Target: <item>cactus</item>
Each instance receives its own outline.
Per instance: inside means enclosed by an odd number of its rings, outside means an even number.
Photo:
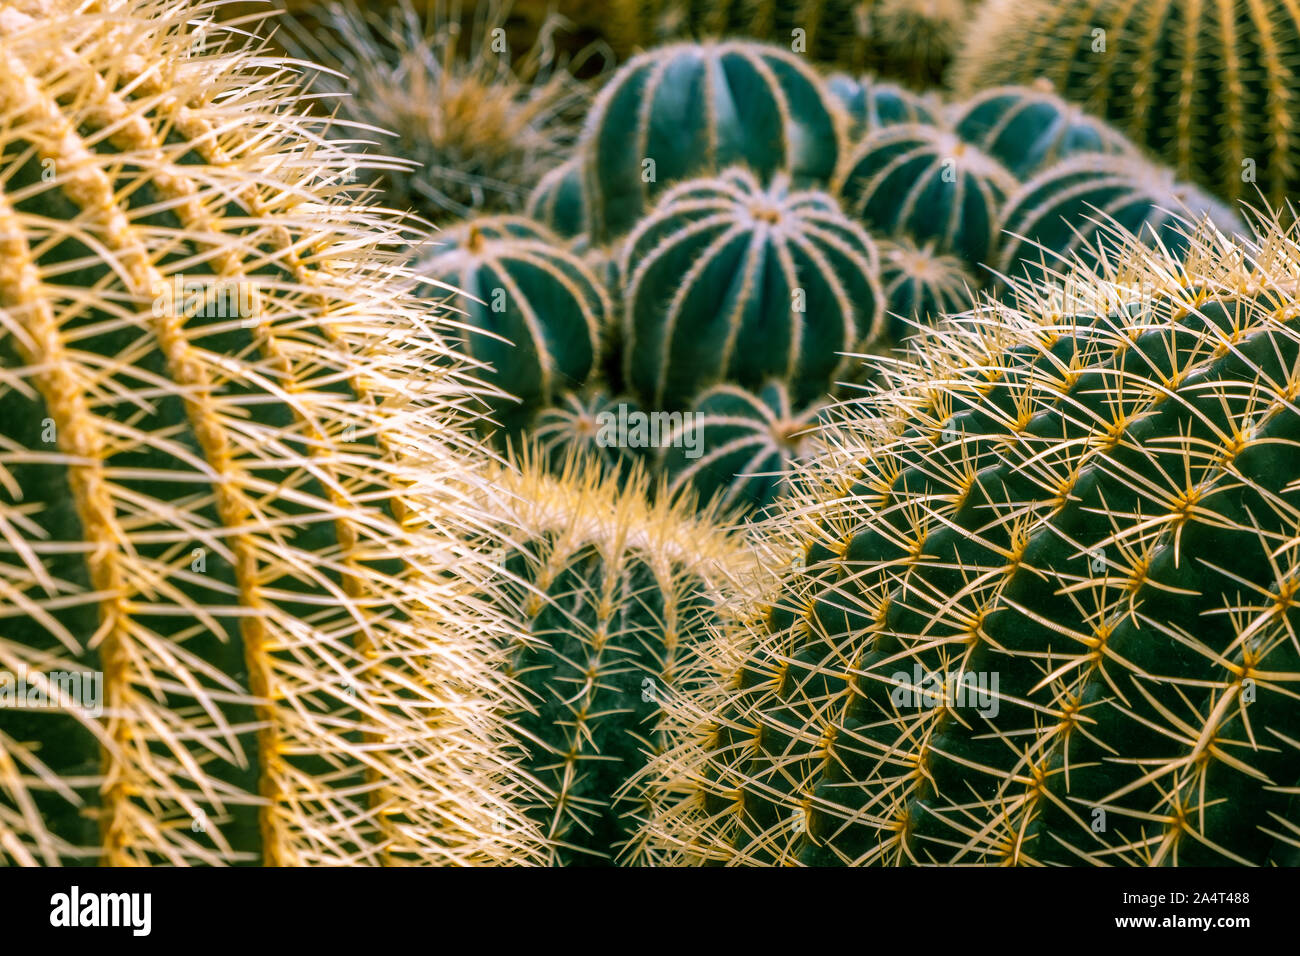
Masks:
[[[881,240],[878,245],[881,261],[881,273],[888,317],[888,340],[898,343],[914,332],[918,324],[929,324],[945,315],[963,311],[972,305],[980,284],[957,257],[936,252],[933,241],[920,246],[906,239],[894,240]]]
[[[808,495],[793,501],[770,546],[804,553],[772,595],[769,611],[725,639],[744,659],[738,670],[681,705],[673,746],[650,772],[664,808],[642,837],[659,862],[918,864],[1212,865],[1300,863],[1300,709],[1296,708],[1300,493],[1293,464],[1300,447],[1300,316],[1295,297],[1300,261],[1297,234],[1269,225],[1245,244],[1207,227],[1190,239],[1185,263],[1130,241],[1102,272],[1078,269],[1057,286],[1023,287],[1014,308],[992,304],[929,332],[876,395],[871,414],[840,415],[825,440],[838,448]]]
[[[520,622],[528,640],[514,646],[508,672],[524,687],[532,710],[518,715],[519,737],[527,753],[523,766],[547,787],[544,795],[527,809],[546,837],[551,864],[600,864],[637,851],[630,843],[644,800],[635,787],[620,792],[658,747],[660,710],[667,699],[712,678],[693,650],[722,619],[722,596],[753,572],[751,553],[739,538],[720,529],[708,508],[698,515],[689,500],[673,501],[662,495],[651,505],[648,477],[640,467],[623,476],[601,476],[576,456],[553,476],[533,458],[524,457],[517,470],[503,471],[497,482],[510,506],[501,511],[502,532],[486,541],[503,564],[510,583],[495,590],[498,603]]]
[[[845,118],[813,70],[798,57],[778,47],[746,42],[677,43],[633,58],[620,69],[597,97],[583,135],[591,235],[595,241],[606,241],[630,230],[651,202],[673,184],[688,177],[716,173],[733,164],[748,165],[764,181],[782,170],[791,173],[797,185],[826,184],[836,169]]]
[[[581,456],[605,473],[627,475],[635,463],[644,459],[646,450],[629,442],[624,430],[629,414],[641,411],[629,397],[612,398],[603,388],[591,388],[580,392],[566,393],[556,405],[541,412],[529,430],[538,447],[539,454],[556,468],[561,469],[577,456]]]
[[[785,385],[774,380],[755,394],[732,385],[718,385],[701,394],[692,406],[690,417],[665,441],[662,465],[670,480],[669,491],[677,494],[689,486],[704,500],[716,500],[721,508],[750,510],[762,508],[789,493],[796,464],[810,451],[812,434],[820,406],[795,409]]]
[[[569,239],[579,236],[586,229],[587,215],[581,164],[576,156],[556,167],[541,178],[528,200],[525,213],[548,227],[559,236]]]
[[[960,44],[964,32],[969,26],[973,4],[970,0],[877,0],[870,9],[869,30],[882,67],[918,86],[936,85],[943,76]]]
[[[847,212],[865,222],[869,228],[890,236],[906,236],[920,241],[935,240],[940,251],[956,254],[973,266],[990,261],[999,240],[998,213],[1006,197],[1015,190],[1016,180],[1005,168],[948,129],[917,124],[887,126],[867,136],[852,155],[836,183]]]
[[[450,317],[415,298],[400,256],[409,236],[396,218],[365,203],[343,185],[346,171],[367,161],[334,142],[303,92],[255,38],[205,19],[214,6],[140,0],[4,2],[0,2],[0,819],[0,863],[112,865],[466,863],[528,859],[530,827],[512,804],[521,791],[498,713],[511,704],[496,663],[513,625],[477,595],[494,568],[466,545],[488,513],[472,504],[488,461],[469,438],[461,406],[482,390],[441,341]],[[11,707],[25,683],[50,706]]]
[[[594,367],[610,305],[603,285],[578,256],[564,249],[561,240],[544,227],[523,217],[481,217],[437,235],[435,250],[417,266],[430,281],[465,291],[453,303],[465,312],[466,333],[459,340],[465,353],[493,370],[492,380],[520,401],[495,401],[493,408],[507,435],[516,433],[537,411],[559,397],[563,391],[582,386]]]
[[[1083,153],[1137,154],[1128,140],[1110,125],[1060,98],[1046,81],[1037,81],[1029,86],[996,87],[976,94],[957,108],[953,126],[958,135],[1001,163],[1018,179],[1024,180],[1047,167],[1072,156]]]
[[[1300,132],[1293,128],[1293,105],[1300,91],[1300,7],[1280,0],[1207,4],[1194,0],[1171,0],[1155,17],[1145,7],[1115,0],[1092,0],[1082,5],[1064,0],[994,0],[981,8],[954,69],[954,84],[964,95],[985,86],[1028,82],[1035,77],[1044,76],[1068,99],[1109,120],[1135,142],[1147,148],[1172,167],[1179,178],[1198,183],[1235,206],[1237,200],[1257,201],[1260,189],[1269,203],[1280,204],[1300,186]]]
[[[1175,181],[1172,172],[1136,156],[1092,155],[1081,155],[1056,164],[1026,183],[1008,201],[1001,217],[1006,235],[998,269],[1004,276],[1045,275],[1059,270],[1076,256],[1093,262],[1116,225],[1152,244],[1162,244],[1177,255],[1185,245],[1185,225],[1207,215],[1222,229],[1231,233],[1243,228],[1239,219],[1230,209],[1195,188]]]
[[[724,380],[757,389],[771,376],[787,381],[798,404],[818,399],[853,362],[845,354],[878,337],[884,318],[877,253],[870,237],[841,213],[833,198],[822,192],[793,190],[787,177],[780,175],[765,189],[750,172],[733,168],[720,177],[690,181],[674,188],[626,241],[619,270],[624,280],[625,380],[648,407],[682,408],[701,390]]]
[[[387,201],[398,209],[413,209],[437,225],[480,214],[521,212],[528,193],[544,173],[571,154],[590,95],[555,52],[553,20],[545,24],[531,49],[514,61],[502,38],[512,5],[494,0],[473,5],[465,16],[456,0],[434,0],[428,4],[402,0],[377,11],[361,7],[353,0],[333,1],[310,12],[320,22],[314,29],[291,17],[286,20],[290,52],[329,69],[314,71],[313,88],[329,96],[343,120],[373,138],[375,129],[396,139],[380,139],[380,148],[402,159],[387,162],[382,172]]]
[[[896,84],[882,81],[869,75],[856,78],[843,73],[835,73],[826,78],[827,91],[840,102],[849,115],[848,137],[850,142],[856,142],[875,130],[889,125],[910,123],[935,124],[937,120],[936,112],[925,98]]]

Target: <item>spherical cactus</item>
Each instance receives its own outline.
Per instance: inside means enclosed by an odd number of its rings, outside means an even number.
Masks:
[[[659,723],[666,700],[716,678],[695,650],[724,618],[723,597],[753,573],[751,553],[739,537],[722,530],[708,509],[697,515],[690,501],[671,501],[662,495],[651,505],[647,477],[639,468],[623,476],[601,476],[575,457],[557,476],[530,459],[497,481],[509,505],[498,514],[503,531],[483,543],[503,564],[508,584],[493,591],[497,603],[520,622],[527,639],[513,647],[508,671],[522,687],[531,709],[516,716],[525,767],[545,788],[528,810],[547,840],[550,863],[589,865],[636,858],[636,818],[644,815],[646,798],[638,787],[624,788],[656,750],[664,732]]]
[[[1056,95],[1048,82],[1037,82],[1029,86],[998,87],[980,92],[956,108],[952,124],[958,135],[1001,163],[1021,181],[1066,158],[1083,153],[1136,154],[1133,146],[1117,130]]]
[[[840,450],[821,490],[791,503],[777,551],[803,550],[763,615],[727,638],[748,656],[715,690],[697,693],[692,726],[654,770],[668,801],[645,837],[665,861],[748,863],[1119,865],[1297,865],[1296,783],[1300,780],[1300,660],[1295,635],[1300,623],[1300,490],[1293,463],[1300,452],[1300,316],[1293,293],[1300,266],[1295,234],[1274,230],[1247,247],[1206,230],[1183,264],[1161,253],[1132,247],[1102,275],[1079,270],[1060,286],[1024,291],[1015,309],[991,306],[934,332],[878,394],[873,414],[845,416],[825,437]]]
[[[494,370],[493,381],[520,401],[497,401],[493,409],[507,433],[512,433],[564,391],[584,384],[597,358],[603,329],[610,306],[603,285],[578,256],[564,249],[562,241],[543,226],[521,217],[483,217],[434,236],[432,253],[419,264],[419,271],[430,280],[464,291],[452,303],[463,312],[467,330],[460,340],[465,353]]]
[[[964,31],[968,28],[974,3],[970,0],[875,0],[869,13],[868,30],[885,68],[918,86],[934,85],[942,77],[960,45]]]
[[[602,242],[629,230],[655,198],[677,181],[743,163],[764,179],[786,170],[798,185],[825,184],[835,173],[845,118],[837,105],[826,93],[819,77],[801,58],[781,48],[746,42],[678,43],[637,56],[622,67],[602,91],[592,109],[583,139],[592,238]]]
[[[528,431],[538,446],[539,454],[555,468],[563,468],[577,456],[582,456],[604,473],[625,474],[639,461],[645,460],[649,447],[629,440],[627,433],[629,421],[641,412],[636,403],[626,396],[612,397],[604,389],[590,388],[581,392],[566,393],[556,405],[541,412]]]
[[[702,389],[725,380],[756,389],[772,376],[788,382],[797,402],[813,401],[826,393],[853,361],[845,355],[879,335],[883,314],[877,254],[871,238],[841,213],[833,198],[822,192],[793,190],[784,175],[765,188],[748,171],[732,170],[720,177],[690,181],[672,190],[626,241],[619,271],[624,280],[625,379],[648,407],[682,408]]]
[[[1115,228],[1138,235],[1150,244],[1164,243],[1175,254],[1185,245],[1185,227],[1207,215],[1222,229],[1233,233],[1241,228],[1240,220],[1228,208],[1194,187],[1174,181],[1172,172],[1136,156],[1106,156],[1093,154],[1077,156],[1054,165],[1027,182],[1009,199],[1002,214],[1003,250],[996,268],[1006,278],[1047,274],[1061,270],[1076,255],[1092,262]]]
[[[856,77],[837,72],[826,79],[827,90],[840,102],[849,116],[848,137],[851,143],[876,130],[889,125],[912,123],[934,124],[938,121],[936,111],[927,99],[901,86],[867,75]]]
[[[820,406],[796,409],[784,384],[772,381],[755,394],[733,385],[717,385],[700,395],[681,424],[665,442],[662,463],[673,493],[692,487],[702,500],[713,500],[726,510],[762,508],[788,493],[798,461],[809,452]]]
[[[947,129],[918,124],[888,126],[868,135],[853,153],[837,183],[846,211],[865,222],[873,230],[891,236],[906,236],[920,241],[935,240],[940,251],[956,254],[975,267],[990,260],[999,242],[998,213],[1006,197],[1015,190],[1016,180],[1003,166]]]
[[[494,567],[464,544],[487,514],[464,500],[489,463],[466,432],[461,410],[476,387],[441,339],[451,317],[412,295],[410,275],[391,251],[408,242],[399,221],[344,189],[345,171],[367,161],[330,140],[329,123],[249,34],[202,19],[211,7],[149,0],[4,2],[0,2],[0,542],[0,863],[118,865],[467,863],[526,859],[528,826],[514,806],[505,723],[492,715],[511,702],[496,671],[497,644],[513,633],[503,616],[473,596]]]
[[[578,158],[574,157],[544,175],[529,198],[526,210],[527,215],[546,225],[559,236],[566,238],[578,237],[586,229],[587,215],[581,164]]]
[[[1207,3],[1196,0],[1170,0],[1155,17],[1144,7],[1119,0],[1098,0],[1087,5],[1085,18],[1078,5],[1065,0],[996,0],[980,8],[954,70],[954,83],[964,95],[986,86],[1027,82],[1044,76],[1068,99],[1113,122],[1122,132],[1169,164],[1180,178],[1200,184],[1227,201],[1257,201],[1260,189],[1272,204],[1280,204],[1300,186],[1300,132],[1293,123],[1294,103],[1300,95],[1300,7],[1283,0]]]
[[[931,324],[942,316],[963,311],[972,306],[980,283],[956,256],[936,252],[933,241],[920,246],[908,240],[879,241],[882,280],[888,316],[888,339],[896,343],[913,334],[919,324]]]

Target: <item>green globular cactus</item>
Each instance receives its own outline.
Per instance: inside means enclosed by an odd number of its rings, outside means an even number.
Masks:
[[[1300,489],[1293,466],[1300,451],[1300,315],[1295,296],[1300,256],[1295,234],[1271,226],[1245,245],[1207,228],[1192,240],[1185,263],[1132,243],[1102,274],[1079,269],[1061,284],[1023,288],[1014,308],[993,304],[933,331],[877,393],[871,414],[848,413],[826,432],[839,454],[775,529],[775,551],[801,553],[761,614],[726,638],[746,659],[715,688],[682,703],[682,737],[651,771],[666,802],[644,837],[658,861],[767,864],[1296,865],[1300,860],[1300,711],[1294,698],[1300,678]]]
[[[1078,154],[1091,153],[1135,155],[1136,151],[1126,138],[1107,123],[1092,116],[1055,94],[1050,84],[1040,81],[1028,86],[999,87],[982,91],[957,107],[951,123],[958,135],[1001,163],[1018,179],[1023,180],[1060,161]]]
[[[757,389],[773,376],[788,383],[797,403],[818,400],[853,363],[848,354],[877,338],[882,328],[883,306],[877,252],[869,235],[845,216],[826,192],[794,190],[784,175],[765,188],[750,172],[733,168],[720,177],[690,181],[674,188],[626,241],[619,270],[623,278],[624,366],[626,381],[647,407],[682,409],[704,388],[726,381]]]
[[[666,700],[717,678],[696,650],[725,618],[724,598],[757,568],[742,538],[721,529],[709,508],[697,514],[690,500],[651,499],[648,477],[640,468],[621,476],[602,476],[576,456],[556,475],[528,457],[496,481],[506,503],[499,514],[502,530],[484,544],[502,564],[507,584],[493,590],[495,602],[519,622],[525,638],[513,645],[507,671],[520,686],[530,708],[515,719],[525,756],[522,766],[542,785],[541,796],[526,808],[545,838],[550,864],[598,865],[636,857],[637,818],[646,816],[647,796],[631,782],[665,737],[660,724]]]
[[[640,409],[629,396],[612,397],[606,390],[597,387],[565,394],[555,406],[542,410],[528,431],[536,443],[540,455],[555,468],[563,468],[576,456],[581,456],[605,473],[627,474],[636,462],[644,460],[647,453],[646,448],[629,441],[627,435],[629,416],[640,413]]]
[[[1137,235],[1150,244],[1163,244],[1174,255],[1185,247],[1186,225],[1207,216],[1226,232],[1237,232],[1243,227],[1238,217],[1227,207],[1195,187],[1175,181],[1172,172],[1137,156],[1080,155],[1054,165],[1027,182],[1008,200],[1001,217],[1005,238],[997,269],[1004,277],[1043,276],[1062,270],[1076,257],[1093,263],[1115,228]]]
[[[948,129],[920,124],[888,126],[868,135],[857,147],[837,180],[836,189],[842,196],[845,211],[863,221],[870,229],[891,237],[906,236],[919,241],[935,240],[940,251],[954,253],[974,267],[990,261],[1000,241],[998,215],[1006,197],[1014,191],[1017,181],[1002,165]]]
[[[615,74],[594,103],[583,136],[590,232],[594,241],[605,241],[630,230],[653,201],[675,182],[695,176],[718,173],[732,165],[747,165],[764,181],[782,171],[790,173],[797,185],[826,184],[837,169],[845,117],[812,68],[799,57],[780,47],[738,41],[674,44],[634,57]]]
[[[581,164],[578,158],[574,157],[544,175],[530,196],[525,210],[527,215],[550,228],[555,234],[570,240],[586,231],[587,215]]]
[[[515,706],[498,671],[499,647],[515,626],[478,596],[495,567],[465,544],[491,511],[467,501],[490,463],[469,434],[463,407],[483,391],[443,340],[452,316],[416,298],[400,250],[411,241],[403,224],[344,183],[367,159],[331,141],[329,121],[312,116],[313,97],[285,78],[290,68],[245,31],[205,20],[215,7],[164,0],[2,2],[0,25],[0,864],[327,865],[525,861],[537,848],[514,799],[521,791],[501,710]]]
[[[849,116],[848,137],[850,142],[855,142],[877,129],[890,125],[911,123],[934,124],[938,121],[936,109],[926,98],[894,83],[883,81],[869,75],[857,77],[842,73],[835,73],[826,78],[826,86],[831,95],[840,102]]]
[[[771,382],[755,394],[733,385],[718,385],[702,393],[691,407],[689,415],[665,443],[661,463],[673,493],[692,487],[702,500],[715,500],[722,509],[750,511],[761,508],[788,494],[799,461],[809,453],[820,405],[797,409],[783,383]]]
[[[888,316],[888,340],[897,343],[912,334],[920,324],[931,324],[943,316],[966,310],[974,304],[976,293],[981,284],[956,256],[936,252],[933,241],[920,246],[907,239],[878,241],[882,280]]]
[[[1197,0],[1171,0],[1155,10],[1121,0],[992,0],[979,9],[953,70],[953,84],[963,96],[987,86],[1022,83],[1044,76],[1064,97],[1111,121],[1132,140],[1171,166],[1179,177],[1207,188],[1223,200],[1257,202],[1260,195],[1276,206],[1294,194],[1300,183],[1300,131],[1294,123],[1295,103],[1300,95],[1300,8],[1287,0],[1201,2]]]
[[[459,339],[465,353],[493,370],[490,380],[519,401],[499,400],[492,407],[506,434],[513,434],[541,408],[547,406],[564,391],[583,386],[595,365],[610,307],[605,287],[577,255],[565,249],[561,239],[539,224],[519,216],[481,217],[439,234],[432,240],[433,250],[419,265],[419,272],[429,280],[463,291],[452,303],[464,313],[465,333]]]

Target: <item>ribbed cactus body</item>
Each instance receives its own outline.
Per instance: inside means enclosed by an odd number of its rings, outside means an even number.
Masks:
[[[590,374],[599,353],[602,332],[610,307],[604,286],[577,255],[566,250],[561,240],[541,225],[521,217],[483,217],[436,235],[432,253],[419,266],[421,275],[464,292],[453,300],[468,328],[460,340],[465,353],[493,370],[492,380],[520,402],[501,401],[496,404],[497,419],[511,432],[566,390],[581,386]]]
[[[784,170],[800,185],[829,182],[837,166],[843,118],[812,68],[801,58],[780,47],[738,42],[673,44],[633,58],[618,71],[600,94],[589,116],[583,140],[592,238],[600,242],[629,231],[653,200],[674,183],[693,176],[719,172],[734,164],[747,165],[764,180]]]
[[[873,230],[891,236],[907,236],[920,241],[934,240],[941,251],[957,254],[973,267],[990,260],[1000,240],[998,218],[1000,208],[1017,183],[1004,167],[947,129],[919,124],[889,126],[868,135],[852,155],[837,183],[846,211],[865,222]]]
[[[933,242],[920,246],[906,239],[879,241],[882,282],[886,304],[889,340],[896,343],[916,332],[917,323],[929,324],[945,315],[964,311],[972,306],[980,283],[957,256],[936,252]]]
[[[724,381],[759,388],[771,376],[788,382],[798,402],[823,396],[852,361],[843,354],[878,336],[883,316],[876,249],[870,237],[841,213],[833,198],[822,192],[793,190],[784,176],[765,189],[749,172],[733,169],[723,176],[686,182],[670,192],[627,240],[619,270],[624,282],[624,366],[627,383],[648,407],[682,408],[705,387]]]
[[[827,90],[842,104],[850,119],[848,130],[849,140],[853,142],[882,127],[896,124],[915,123],[934,124],[937,119],[933,106],[923,97],[901,86],[866,75],[855,77],[842,73],[836,73],[826,78]]]
[[[565,238],[573,238],[584,232],[587,226],[587,214],[582,169],[579,159],[575,157],[556,167],[543,176],[529,198],[525,213],[550,228],[556,234]]]
[[[566,393],[555,406],[543,410],[532,424],[530,432],[544,458],[557,468],[564,468],[575,456],[581,456],[605,473],[625,474],[637,462],[645,459],[649,448],[628,440],[627,427],[631,415],[641,410],[629,396],[612,396],[602,388],[590,388],[579,392]]]
[[[1055,94],[1049,84],[1038,83],[1028,86],[999,87],[980,92],[958,107],[952,122],[958,135],[1001,163],[1014,175],[1022,180],[1047,167],[1072,156],[1084,153],[1134,154],[1135,150],[1125,137],[1112,127]]]
[[[820,405],[797,409],[783,383],[773,381],[756,393],[731,385],[718,385],[702,393],[692,405],[689,416],[664,445],[662,464],[673,492],[692,487],[702,500],[716,500],[722,508],[750,510],[764,507],[788,493],[798,461],[808,452]]]
[[[695,718],[694,732],[659,767],[680,798],[650,826],[665,859],[738,863],[1164,865],[1296,864],[1300,845],[1295,783],[1300,777],[1300,709],[1296,709],[1300,496],[1293,465],[1300,447],[1300,326],[1293,291],[1300,255],[1293,238],[1274,230],[1262,238],[1257,257],[1208,234],[1185,265],[1140,249],[1102,277],[1076,272],[1061,291],[1033,290],[1012,310],[993,307],[943,326],[879,394],[873,415],[847,415],[826,437],[842,454],[807,498],[790,505],[804,531],[787,524],[781,548],[804,548],[762,622],[735,636],[748,658]]]
[[[1293,127],[1294,103],[1300,92],[1300,8],[1284,0],[1201,2],[1197,0],[1174,0],[1159,7],[1158,15],[1144,6],[1115,0],[1089,0],[1083,4],[1062,0],[997,0],[981,7],[954,68],[954,83],[963,96],[983,87],[1026,82],[1045,76],[1064,97],[1105,118],[1171,166],[1180,178],[1199,183],[1227,201],[1258,199],[1258,188],[1275,206],[1293,193],[1300,182],[1300,132]]]
[[[636,788],[619,794],[659,746],[664,702],[709,677],[694,650],[720,620],[720,595],[733,574],[743,577],[752,562],[738,540],[718,529],[707,511],[698,516],[688,502],[649,504],[645,472],[603,478],[575,458],[555,477],[531,461],[498,479],[511,504],[501,512],[502,539],[495,543],[510,581],[497,597],[522,624],[528,641],[515,647],[507,671],[522,687],[531,711],[517,715],[525,767],[546,789],[528,811],[546,837],[551,863],[592,865],[613,862],[620,853],[636,853],[629,843],[636,831],[635,815],[645,812],[644,794]]]
[[[88,5],[0,3],[0,559],[0,861],[24,864],[279,864],[469,863],[527,854],[523,820],[512,807],[502,725],[491,716],[508,701],[495,674],[496,643],[510,633],[503,618],[473,597],[492,567],[463,544],[483,515],[462,500],[486,463],[468,439],[460,410],[477,387],[440,338],[448,316],[414,298],[393,250],[405,241],[398,221],[350,196],[341,185],[359,157],[333,145],[302,94],[257,62],[256,47],[219,27],[198,28],[199,7],[127,0]],[[453,563],[466,577],[448,582],[437,571]]]
[[[1027,182],[1009,199],[1003,211],[1002,224],[1006,234],[997,270],[1009,278],[1061,270],[1072,256],[1095,262],[1097,250],[1117,228],[1137,235],[1150,244],[1164,243],[1175,254],[1185,248],[1185,227],[1208,215],[1222,230],[1237,231],[1242,225],[1230,209],[1191,185],[1175,182],[1172,172],[1135,156],[1106,156],[1093,154],[1078,156],[1054,165]]]

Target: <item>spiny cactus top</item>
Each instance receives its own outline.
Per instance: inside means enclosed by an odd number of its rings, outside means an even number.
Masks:
[[[878,243],[881,260],[881,272],[887,312],[888,340],[896,344],[913,333],[918,323],[931,323],[948,314],[963,311],[973,304],[980,282],[958,257],[938,252],[933,241],[918,245],[905,237],[895,240],[882,240]]]
[[[1136,245],[1100,275],[1080,270],[1058,287],[1024,288],[1015,309],[993,305],[929,331],[862,413],[848,408],[825,438],[834,453],[778,527],[780,550],[802,550],[764,616],[736,636],[746,660],[715,692],[698,694],[693,733],[657,767],[664,788],[680,797],[654,820],[647,838],[668,858],[738,863],[1295,864],[1300,860],[1300,707],[1295,706],[1300,670],[1300,487],[1294,466],[1300,451],[1300,324],[1298,235],[1270,227],[1247,246],[1207,229],[1194,240],[1186,264]]]
[[[0,861],[41,864],[474,862],[528,855],[527,826],[511,804],[493,646],[510,633],[504,618],[475,596],[492,567],[464,543],[484,514],[466,501],[484,466],[458,411],[477,387],[440,340],[446,314],[414,299],[395,250],[408,240],[394,217],[360,202],[341,183],[363,159],[333,144],[288,74],[185,0],[0,0],[0,677]],[[14,706],[15,682],[28,688],[26,706]]]
[[[787,170],[799,184],[828,182],[836,169],[845,117],[810,66],[801,58],[780,47],[739,41],[673,44],[635,57],[620,69],[600,94],[589,116],[583,143],[587,172],[590,231],[597,242],[629,231],[650,202],[671,185],[687,177],[718,172],[733,164],[749,165],[761,179]]]
[[[1300,91],[1300,7],[1289,0],[1167,0],[1156,7],[1119,0],[993,0],[980,8],[954,70],[954,85],[964,95],[986,86],[1027,82],[1042,75],[1065,97],[1104,117],[1171,165],[1180,177],[1201,184],[1224,199],[1255,201],[1260,193],[1276,206],[1300,186],[1300,131],[1293,120]]]
[[[780,175],[766,188],[748,171],[733,168],[720,177],[688,181],[671,190],[626,241],[619,270],[624,279],[624,368],[628,385],[650,407],[683,408],[701,389],[726,380],[756,389],[772,376],[789,382],[798,402],[820,399],[854,361],[846,355],[879,335],[883,317],[877,253],[870,237],[840,211],[834,199],[824,192],[793,190],[787,176]]]

